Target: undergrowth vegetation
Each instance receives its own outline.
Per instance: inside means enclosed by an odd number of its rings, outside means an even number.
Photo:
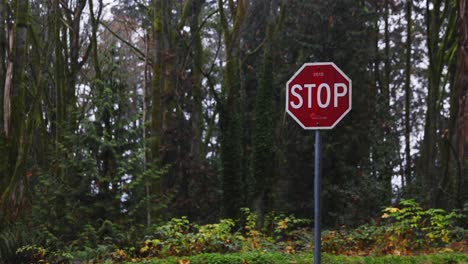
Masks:
[[[311,221],[292,216],[269,214],[261,228],[257,228],[257,217],[248,209],[243,209],[243,216],[238,219],[222,219],[218,223],[201,225],[189,221],[188,217],[174,218],[162,224],[152,226],[144,230],[136,228],[132,229],[124,229],[120,225],[104,220],[98,228],[88,224],[81,232],[78,239],[60,247],[56,242],[60,238],[55,238],[45,230],[37,230],[29,235],[16,233],[14,228],[3,228],[0,237],[0,263],[53,263],[90,262],[96,263],[136,262],[168,258],[175,263],[185,257],[191,263],[243,263],[239,253],[247,254],[248,263],[283,263],[277,259],[292,256],[300,256],[313,250],[313,230],[310,229]],[[466,223],[466,214],[457,211],[449,212],[439,209],[424,210],[419,204],[412,200],[402,200],[398,206],[385,208],[380,217],[367,224],[354,228],[342,227],[336,230],[326,230],[322,235],[322,246],[324,253],[360,256],[405,255],[461,251],[466,257],[467,249],[463,223]],[[221,259],[215,262],[202,260],[207,259]],[[218,254],[228,254],[225,258]],[[164,263],[154,260],[154,263]]]
[[[375,221],[350,230],[345,228],[337,230],[326,231],[322,237],[324,250],[331,253],[352,255],[387,254],[403,255],[412,254],[419,251],[427,251],[436,250],[447,245],[452,242],[464,240],[464,230],[454,224],[464,219],[464,217],[461,213],[455,211],[448,213],[441,209],[433,209],[423,210],[419,204],[412,200],[402,200],[399,207],[389,207],[384,209],[381,217]]]
[[[244,263],[253,264],[311,264],[313,257],[311,254],[287,254],[281,253],[247,252],[245,253],[238,253],[226,255],[216,254],[211,253],[198,255],[190,257],[182,258],[173,257],[164,259],[154,259],[140,263],[157,264],[246,264]],[[338,256],[327,254],[322,255],[322,262],[329,264],[390,264],[436,264],[459,263],[464,264],[468,262],[468,256],[460,253],[441,254],[414,256],[402,256],[360,257]]]

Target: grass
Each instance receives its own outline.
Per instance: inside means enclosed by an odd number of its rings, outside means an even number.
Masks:
[[[154,259],[138,263],[157,264],[309,264],[313,263],[313,258],[312,254],[296,255],[277,253],[248,252],[246,253],[224,254],[213,253],[211,254],[204,254],[188,257],[174,257],[163,259]],[[468,264],[468,255],[460,253],[444,253],[438,254],[412,256],[381,256],[377,257],[369,256],[364,257],[354,256],[344,256],[330,255],[326,254],[322,255],[322,263],[325,264],[401,264]]]

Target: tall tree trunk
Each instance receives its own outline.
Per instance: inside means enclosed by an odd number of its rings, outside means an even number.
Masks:
[[[152,88],[151,97],[152,95],[151,112],[151,158],[153,162],[160,161],[160,151],[162,138],[163,124],[163,104],[162,97],[165,77],[164,79],[163,47],[163,21],[162,0],[153,0],[153,13],[154,13],[152,33],[153,33],[153,54],[154,58],[153,63]]]
[[[60,0],[54,0],[53,13],[54,11],[54,41],[55,65],[54,63],[55,74],[54,78],[55,84],[55,116],[52,122],[53,129],[52,130],[55,135],[56,144],[62,141],[62,128],[64,119],[65,111],[65,103],[64,94],[66,84],[65,83],[65,74],[64,72],[65,66],[63,54],[63,47],[61,35],[62,31],[62,17],[60,5]]]
[[[26,88],[24,78],[24,68],[26,65],[26,52],[27,30],[29,21],[28,17],[29,11],[29,4],[28,0],[18,0],[15,9],[15,22],[13,29],[14,34],[10,35],[10,41],[15,41],[10,43],[10,55],[5,87],[4,109],[10,112],[10,114],[4,113],[5,134],[8,138],[9,144],[9,170],[10,176],[8,186],[2,190],[0,203],[4,203],[9,194],[14,191],[16,184],[20,181],[23,174],[25,158],[28,153],[28,136],[25,125],[26,115]]]
[[[438,118],[438,114],[436,111],[436,102],[438,94],[439,84],[439,80],[437,72],[437,62],[434,54],[436,51],[434,50],[438,41],[438,11],[435,15],[431,13],[435,11],[429,10],[430,2],[432,1],[427,1],[426,9],[427,15],[427,37],[429,61],[427,107],[425,123],[423,146],[421,157],[423,164],[422,172],[424,179],[425,192],[428,196],[429,203],[433,206],[435,205],[434,197],[435,187],[435,178],[436,170],[435,172],[436,149],[436,125]],[[432,7],[436,10],[441,7],[440,5]]]
[[[54,16],[55,64],[56,113],[56,137],[60,142],[61,134],[66,128],[72,131],[76,129],[76,105],[77,101],[76,94],[76,82],[80,71],[87,59],[93,45],[91,42],[80,62],[81,40],[81,27],[83,12],[87,2],[86,0],[79,0],[75,2],[75,6],[66,8],[66,12],[62,13],[61,5],[64,4],[59,0],[54,0],[53,4]],[[92,27],[97,24],[102,11],[102,0],[98,0],[99,6],[97,15],[93,9],[93,16],[89,18]],[[91,2],[90,7],[93,7]]]
[[[151,54],[153,58],[152,63],[151,96],[150,137],[149,147],[150,157],[149,163],[153,165],[159,165],[162,163],[161,146],[163,135],[163,116],[164,102],[162,99],[165,79],[164,72],[163,50],[164,46],[163,37],[163,29],[164,17],[162,0],[152,0],[153,19],[152,28],[152,43]],[[160,197],[162,192],[161,179],[159,178],[154,180],[146,180],[146,189],[149,197],[153,195],[159,197]],[[147,213],[147,224],[150,223],[153,218],[153,210],[150,209],[148,204]]]
[[[11,134],[15,141],[15,145],[19,143],[19,135],[21,135],[22,124],[25,116],[25,85],[23,80],[25,61],[27,30],[29,4],[27,0],[18,0],[17,2],[15,18],[16,22],[14,26],[14,46],[12,55],[13,57],[13,68],[10,94],[11,98],[10,105],[10,109],[11,113],[10,120],[6,122],[11,125],[7,134]]]
[[[392,196],[392,183],[393,169],[395,157],[395,144],[393,128],[395,127],[394,118],[391,107],[391,95],[395,94],[391,90],[391,73],[392,63],[390,51],[390,0],[384,0],[384,41],[385,45],[384,50],[384,76],[385,78],[383,87],[381,87],[382,91],[382,105],[383,117],[381,127],[381,131],[383,132],[381,140],[383,159],[383,172],[381,181],[386,194],[384,197],[386,203],[390,203]]]
[[[391,72],[390,49],[390,41],[389,22],[390,24],[389,18],[390,8],[389,4],[389,0],[385,0],[384,5],[385,5],[384,10],[384,33],[385,51],[384,49],[385,57],[384,64],[385,80],[385,84],[383,88],[383,92],[385,108],[387,108],[385,114],[386,115],[388,115],[388,113],[390,102],[390,76]]]
[[[73,12],[73,20],[67,15],[68,23],[71,27],[69,30],[69,52],[68,69],[66,79],[66,89],[64,90],[65,100],[65,117],[71,131],[77,129],[76,118],[77,120],[76,105],[77,101],[76,92],[76,83],[78,78],[78,74],[83,64],[79,60],[79,56],[81,48],[80,42],[81,40],[81,28],[83,11],[86,6],[87,0],[77,0]],[[98,1],[99,6],[97,12],[93,11],[90,20],[92,27],[97,27],[101,14],[103,5],[102,0]],[[89,3],[90,10],[93,8],[92,3]]]
[[[190,31],[192,34],[193,51],[192,76],[192,84],[193,106],[191,119],[192,137],[190,155],[193,160],[197,163],[201,161],[203,153],[201,153],[202,143],[203,119],[203,110],[202,103],[203,99],[202,80],[202,71],[201,73],[203,48],[202,44],[201,33],[199,27],[199,17],[204,0],[192,0],[192,15],[190,27]]]
[[[234,19],[232,29],[229,25],[224,9],[224,1],[218,0],[218,5],[224,41],[226,57],[226,63],[223,76],[224,78],[222,90],[222,101],[220,106],[220,127],[221,149],[223,208],[224,217],[235,218],[239,212],[239,208],[243,206],[243,194],[244,196],[242,177],[242,123],[240,115],[241,106],[239,64],[238,65],[239,53],[239,46],[240,30],[244,21],[245,13],[244,0],[237,1],[237,6],[230,0],[229,9]]]
[[[419,174],[422,180],[424,192],[427,196],[427,200],[432,207],[436,206],[436,198],[439,192],[437,175],[440,175],[441,169],[440,165],[441,161],[440,153],[440,138],[436,138],[443,98],[443,93],[446,83],[442,82],[443,77],[447,78],[443,72],[444,67],[450,64],[450,56],[446,55],[451,49],[451,45],[453,45],[455,34],[453,34],[455,27],[455,21],[456,14],[449,0],[426,1],[426,19],[427,39],[429,63],[428,76],[428,91],[426,103],[427,111],[425,121],[424,137],[422,145],[420,170]],[[443,36],[439,32],[444,32]]]
[[[275,146],[274,139],[275,124],[274,119],[274,98],[275,92],[273,83],[274,79],[273,74],[273,57],[272,53],[273,38],[275,11],[270,10],[278,7],[267,5],[267,10],[269,15],[267,20],[266,37],[263,56],[263,63],[260,76],[258,92],[256,97],[255,118],[256,119],[253,135],[253,167],[254,205],[254,209],[258,217],[258,227],[263,226],[264,217],[267,212],[272,209],[272,192],[275,170],[273,165],[275,160],[274,147]]]
[[[381,61],[379,44],[380,38],[380,31],[379,24],[380,16],[378,15],[380,10],[379,8],[379,4],[375,3],[374,5],[375,7],[374,11],[376,15],[373,21],[374,33],[374,48],[373,73],[373,77],[374,86],[370,94],[369,99],[369,113],[373,113],[373,117],[369,120],[378,120],[376,116],[379,108],[379,101],[378,91],[382,89],[381,73],[380,68]],[[371,167],[370,169],[370,173],[375,180],[378,176],[377,175],[377,170],[375,164],[375,156],[377,152],[376,144],[371,144],[369,154],[370,152],[369,159]],[[375,122],[369,122],[369,131],[375,131],[376,126]]]
[[[69,31],[70,47],[70,60],[68,84],[68,87],[66,95],[67,97],[67,104],[73,107],[76,102],[75,87],[77,75],[81,67],[79,62],[80,46],[80,40],[82,17],[83,11],[86,5],[87,0],[77,0],[76,5],[73,11],[73,19],[69,19],[68,23],[72,26],[71,30]],[[99,23],[100,16],[102,11],[102,0],[98,0],[99,6],[97,14],[93,9],[93,3],[89,1],[89,7],[92,12],[90,19],[93,28],[92,31],[96,28]]]
[[[151,159],[151,153],[147,142],[148,134],[149,114],[148,108],[149,96],[149,90],[148,86],[149,82],[149,70],[150,42],[149,34],[145,34],[145,56],[144,75],[143,98],[143,118],[142,116],[143,122],[142,126],[143,130],[143,139],[144,159],[143,164],[145,173],[148,167],[148,163]],[[146,180],[145,184],[146,208],[146,223],[147,227],[151,226],[151,205],[150,201],[151,191],[151,181]]]
[[[180,147],[179,135],[180,131],[179,122],[183,114],[178,105],[178,101],[179,97],[178,92],[177,81],[178,77],[177,66],[176,35],[172,21],[172,0],[162,0],[162,37],[163,45],[162,54],[164,79],[162,100],[164,100],[163,105],[163,131],[162,142],[163,150],[161,154],[161,158],[162,164],[169,165],[168,171],[161,176],[161,184],[163,191],[167,191],[176,185],[181,177],[181,162],[178,162],[178,158],[181,156],[179,151]]]
[[[6,23],[5,23],[7,16],[6,4],[5,0],[0,0],[0,103],[3,103],[4,90],[5,86],[6,66],[7,65],[6,60],[7,44]],[[4,118],[3,117],[3,107],[0,107],[0,117]],[[4,131],[3,128],[3,122],[0,122],[0,131]]]
[[[458,64],[459,73],[457,82],[458,90],[458,96],[459,100],[458,104],[457,140],[456,144],[458,160],[460,167],[460,171],[458,174],[458,184],[457,199],[458,205],[461,209],[463,203],[467,198],[466,189],[467,185],[468,151],[468,1],[464,0],[458,0],[458,12],[459,34],[459,48],[458,53],[459,60]],[[462,194],[463,190],[465,190],[465,194]]]
[[[13,73],[14,61],[13,57],[14,41],[15,37],[13,28],[8,28],[9,38],[9,44],[7,48],[6,64],[5,83],[4,87],[3,104],[3,131],[5,136],[8,137],[10,130],[11,108],[11,89],[13,78]]]
[[[92,56],[94,69],[95,73],[95,77],[98,81],[102,81],[102,77],[100,64],[98,52],[98,46],[97,37],[99,18],[95,14],[93,3],[93,0],[88,0],[89,4],[90,13],[91,31],[91,38]],[[73,62],[70,67],[72,74],[75,72],[75,68],[76,66],[74,62],[77,62],[78,58],[77,52],[77,43],[75,43],[79,37],[75,35],[76,36],[72,36],[71,57]]]
[[[408,186],[412,182],[411,171],[412,164],[411,157],[411,147],[410,143],[411,127],[410,119],[411,115],[411,73],[412,67],[411,67],[412,33],[412,0],[407,0],[406,3],[407,33],[406,46],[406,63],[405,86],[405,174],[405,181]]]
[[[20,146],[20,136],[22,133],[23,124],[26,112],[25,103],[26,105],[26,88],[24,80],[24,68],[26,65],[26,48],[29,7],[28,0],[18,0],[17,3],[15,19],[16,20],[13,56],[13,76],[11,90],[11,107],[10,134],[14,143],[14,149]]]
[[[153,19],[152,28],[153,50],[153,55],[154,57],[152,65],[152,88],[151,95],[152,99],[151,108],[151,142],[150,146],[151,150],[151,158],[153,162],[161,161],[160,151],[163,127],[162,123],[163,117],[162,111],[163,107],[162,95],[164,79],[163,72],[163,68],[162,51],[163,47],[162,34],[163,21],[162,6],[162,0],[153,0]],[[155,186],[155,188],[160,188],[160,186]]]

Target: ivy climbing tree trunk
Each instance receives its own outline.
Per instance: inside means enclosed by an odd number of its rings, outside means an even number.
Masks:
[[[265,0],[266,26],[266,35],[263,50],[263,58],[258,90],[256,98],[255,115],[255,124],[253,134],[253,170],[254,202],[253,207],[258,217],[258,227],[263,226],[265,214],[273,209],[273,189],[275,178],[275,168],[272,164],[276,163],[274,148],[275,148],[275,120],[274,122],[275,110],[274,100],[275,94],[275,89],[273,71],[274,47],[274,33],[279,22],[277,22],[279,1],[273,1]]]
[[[235,218],[239,210],[244,204],[243,198],[244,194],[242,176],[242,134],[241,106],[239,64],[240,31],[245,17],[245,4],[243,0],[236,1],[238,2],[229,1],[229,10],[233,18],[232,25],[230,27],[224,8],[224,1],[218,0],[218,8],[223,36],[226,61],[223,74],[224,80],[222,86],[221,101],[219,106],[220,110],[220,128],[222,176],[222,193],[223,213],[225,217]]]
[[[273,74],[272,67],[273,67],[271,50],[273,29],[270,21],[266,33],[267,35],[264,49],[263,62],[259,84],[255,113],[255,125],[253,135],[253,156],[254,202],[253,207],[258,216],[259,226],[263,226],[263,221],[265,213],[271,208],[271,200],[274,172],[274,162],[275,158],[274,151],[274,131],[275,123],[273,119],[274,115],[274,107],[273,103],[274,95]]]

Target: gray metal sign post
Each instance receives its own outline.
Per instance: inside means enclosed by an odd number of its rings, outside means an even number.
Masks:
[[[321,263],[321,233],[320,218],[321,220],[320,213],[320,195],[321,191],[320,184],[321,184],[320,179],[321,175],[320,174],[320,155],[321,157],[320,148],[320,130],[315,130],[315,155],[314,160],[315,158],[314,175],[314,264]]]
[[[320,149],[320,130],[325,129],[333,129],[338,122],[351,110],[352,106],[352,80],[332,62],[316,62],[314,63],[305,63],[289,80],[286,85],[286,111],[302,128],[307,129],[315,130],[315,141],[314,196],[314,263],[319,264],[321,260],[321,229],[320,212],[321,214],[320,197],[321,190],[320,181],[320,160],[321,156]]]

